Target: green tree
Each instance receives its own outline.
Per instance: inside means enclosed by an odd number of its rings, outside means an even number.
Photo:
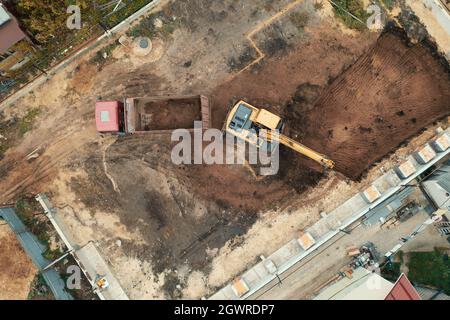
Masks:
[[[66,27],[66,23],[68,16],[67,9],[69,5],[75,4],[80,6],[83,14],[83,22],[91,22],[95,16],[91,1],[85,0],[75,0],[71,1],[65,0],[17,0],[15,3],[15,10],[18,14],[23,25],[34,35],[35,39],[41,43],[45,43],[52,39],[61,37],[71,31]]]

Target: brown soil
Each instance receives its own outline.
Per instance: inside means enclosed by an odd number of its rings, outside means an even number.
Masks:
[[[173,34],[174,40],[165,41],[165,53],[157,63],[142,63],[132,57],[119,60],[95,72],[87,65],[70,74],[77,79],[66,83],[66,73],[61,73],[37,91],[37,99],[31,97],[16,107],[43,105],[49,109],[39,122],[39,127],[24,138],[19,147],[10,150],[0,164],[0,188],[2,201],[8,201],[23,191],[59,193],[57,187],[43,182],[52,181],[59,171],[65,187],[59,196],[62,202],[77,208],[65,214],[78,222],[73,229],[80,233],[90,230],[85,237],[97,237],[104,249],[113,246],[116,240],[121,240],[120,254],[151,263],[154,275],[166,269],[179,269],[185,266],[207,272],[214,255],[209,253],[212,249],[220,249],[228,241],[237,246],[247,231],[259,218],[258,214],[278,205],[288,205],[294,201],[305,198],[309,187],[317,182],[322,174],[314,163],[282,146],[280,171],[277,176],[257,180],[245,167],[231,166],[173,165],[170,159],[171,144],[169,135],[151,135],[120,138],[103,154],[105,140],[96,135],[93,107],[96,97],[101,96],[105,99],[120,99],[124,97],[184,94],[205,94],[211,97],[213,127],[221,128],[229,107],[239,98],[281,114],[287,121],[286,134],[329,155],[338,162],[338,168],[350,176],[356,176],[359,164],[363,170],[372,162],[390,152],[396,145],[389,141],[390,147],[373,148],[373,160],[369,160],[364,152],[345,158],[339,156],[339,149],[346,146],[332,144],[342,126],[355,131],[346,141],[350,149],[361,142],[359,135],[374,136],[368,131],[377,132],[376,142],[390,140],[393,132],[376,130],[363,119],[380,98],[380,105],[390,102],[376,121],[396,121],[399,143],[425,126],[443,111],[435,106],[448,90],[447,73],[423,46],[407,47],[397,35],[387,48],[380,39],[381,49],[371,48],[379,36],[374,33],[344,33],[331,23],[330,16],[317,22],[312,5],[310,24],[301,31],[290,27],[286,17],[267,35],[268,30],[261,31],[255,40],[268,56],[257,65],[223,83],[224,79],[254,59],[256,54],[244,37],[237,39],[253,28],[256,19],[251,11],[266,0],[258,0],[251,6],[245,1],[186,0],[173,2],[176,17],[186,17],[189,28],[183,25]],[[354,87],[358,92],[338,110],[326,103],[343,79],[354,80],[349,71],[354,69],[359,78],[335,94]],[[114,227],[101,223],[92,226],[91,221],[100,212],[112,219]],[[41,145],[45,151],[37,160],[25,161],[24,156]],[[145,241],[139,242],[116,231],[120,227],[139,234]],[[379,73],[375,78],[370,72],[370,63],[376,63],[376,57],[391,67],[375,65]],[[303,228],[312,222],[313,213],[295,221]],[[210,13],[232,11],[227,18],[219,21]],[[349,158],[356,163],[354,172],[346,173]],[[283,7],[289,0],[272,1],[276,7]],[[275,12],[259,10],[256,15],[272,16]],[[346,118],[342,114],[349,103],[352,107]],[[124,278],[133,292],[137,284]],[[287,236],[277,238],[278,243],[290,240]],[[409,69],[411,64],[418,69],[414,76]],[[364,67],[355,68],[363,61],[368,64],[364,73]],[[256,248],[243,263],[257,255]],[[395,53],[404,57],[402,65]],[[431,93],[424,97],[422,87]],[[399,97],[388,100],[388,94]],[[384,61],[386,53],[392,61]],[[388,90],[400,87],[400,92]],[[372,89],[377,86],[381,95]]]
[[[30,289],[30,285],[33,280],[36,273],[37,273],[37,269],[22,248],[15,235],[4,221],[0,220],[0,300],[21,299],[19,300],[27,299]]]
[[[309,112],[302,101],[292,103],[286,113],[290,116],[291,134],[300,134],[303,142],[313,148],[330,156],[338,164],[336,169],[355,180],[374,163],[386,155],[409,138],[413,136],[435,121],[450,114],[450,89],[449,68],[433,56],[426,44],[409,45],[403,38],[403,34],[395,30],[383,34],[373,48],[363,56],[325,91]]]
[[[300,101],[313,103],[333,79],[355,62],[358,56],[368,49],[368,46],[376,40],[376,35],[368,33],[353,37],[346,37],[319,27],[314,33],[308,35],[308,40],[296,47],[281,55],[276,55],[216,88],[212,94],[214,106],[212,113],[213,127],[221,128],[229,108],[238,100],[243,99],[257,106],[265,108],[283,116],[287,107],[298,94],[298,88],[306,88]],[[289,187],[299,192],[303,191],[308,186],[314,185],[323,171],[320,165],[309,159],[281,145],[280,150],[280,170],[278,175],[274,180],[281,185],[275,188],[278,194]],[[287,125],[288,129],[292,124],[289,120]],[[299,139],[295,133],[290,136]],[[271,193],[267,192],[264,197]],[[263,42],[262,46],[267,46]],[[320,65],[320,70],[316,67]]]
[[[209,260],[205,256],[205,249],[221,247],[228,239],[244,234],[257,218],[255,211],[256,202],[252,202],[245,207],[250,210],[239,209],[239,203],[227,203],[218,199],[213,199],[212,192],[225,194],[227,190],[219,190],[218,186],[207,195],[199,194],[191,188],[192,184],[184,173],[176,177],[177,170],[170,160],[170,137],[151,135],[142,140],[142,136],[131,136],[119,140],[108,149],[106,157],[108,172],[120,187],[120,196],[112,191],[111,182],[104,174],[101,154],[97,153],[82,161],[84,169],[88,175],[89,179],[75,178],[70,181],[70,187],[88,207],[117,213],[122,223],[130,230],[139,230],[148,245],[140,245],[122,238],[122,246],[129,252],[135,252],[152,263],[154,272],[159,273],[168,268],[175,269],[187,260],[192,268],[203,269]],[[203,184],[207,179],[203,175],[193,180],[196,184],[204,177]],[[245,203],[245,195],[239,196],[241,205]],[[235,181],[239,180],[236,174]]]
[[[369,33],[359,35],[355,37],[347,37],[338,33],[329,32],[330,26],[315,28],[314,33],[307,33],[307,39],[299,45],[284,53],[263,61],[248,71],[242,73],[217,87],[211,94],[214,106],[212,113],[213,127],[221,128],[229,108],[238,100],[243,99],[258,106],[280,113],[284,105],[294,96],[298,86],[305,83],[313,84],[325,88],[330,80],[334,78],[356,61],[357,57],[364,53],[368,46],[376,40],[376,35]]]
[[[97,69],[95,65],[84,63],[79,66],[72,72],[71,77],[71,84],[75,92],[82,94],[91,90],[94,83],[94,79],[97,72]]]
[[[143,130],[170,130],[182,128],[189,129],[194,127],[194,121],[201,121],[201,114],[200,99],[177,99],[176,100],[158,101],[142,101],[142,104],[140,108],[141,118],[141,125]]]
[[[325,154],[335,161],[337,165],[336,169],[352,179],[356,179],[374,163],[386,155],[406,140],[427,126],[450,113],[450,87],[448,66],[443,65],[424,43],[415,45],[408,44],[400,31],[392,30],[382,35],[375,45],[342,75],[334,80],[330,78],[331,85],[325,90],[319,74],[315,80],[313,74],[317,71],[314,64],[310,64],[314,57],[323,58],[319,55],[308,51],[315,48],[304,48],[278,60],[274,59],[259,69],[241,75],[216,90],[214,94],[217,109],[213,114],[214,126],[219,127],[228,107],[238,99],[243,98],[254,104],[284,115],[287,122],[285,133],[314,149]],[[318,170],[316,164],[293,152],[282,147],[280,176],[287,176],[289,181],[298,180],[298,175],[302,176],[302,172],[311,172],[309,168]],[[345,54],[335,54],[330,50],[326,59],[320,62],[323,68],[327,61],[332,62],[336,59],[345,59]],[[333,41],[322,38],[331,49],[334,45]],[[308,56],[308,62],[304,62],[304,55]],[[292,101],[284,103],[288,98]]]

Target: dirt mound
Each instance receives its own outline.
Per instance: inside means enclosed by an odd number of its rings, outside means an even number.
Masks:
[[[372,164],[389,153],[407,139],[413,136],[438,119],[450,114],[450,89],[449,68],[436,59],[426,44],[411,45],[404,40],[402,33],[397,31],[382,34],[374,47],[343,74],[332,83],[321,96],[311,110],[301,101],[293,101],[286,110],[290,118],[290,133],[301,136],[303,143],[327,155],[336,162],[338,170],[351,178],[356,179]]]

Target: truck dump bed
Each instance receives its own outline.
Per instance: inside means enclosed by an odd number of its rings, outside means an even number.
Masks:
[[[202,121],[203,129],[208,129],[210,126],[210,108],[208,98],[204,96],[197,95],[195,96],[161,97],[133,98],[126,99],[125,111],[126,125],[126,132],[130,133],[149,132],[162,132],[171,131],[177,129],[194,129],[194,121]]]

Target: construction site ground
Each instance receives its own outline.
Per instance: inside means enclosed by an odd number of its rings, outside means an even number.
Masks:
[[[148,18],[156,36],[154,50],[148,57],[135,56],[130,48],[118,46],[105,61],[98,62],[86,57],[69,66],[31,94],[4,110],[3,125],[15,117],[23,117],[32,108],[40,108],[31,131],[13,141],[0,163],[0,202],[11,202],[23,193],[47,192],[78,244],[82,245],[92,240],[96,243],[130,298],[198,298],[208,295],[251,265],[259,255],[270,253],[320,218],[320,212],[331,210],[367,185],[379,172],[379,167],[370,169],[377,161],[394,161],[385,157],[439,119],[448,122],[450,94],[449,67],[429,45],[409,43],[402,31],[394,28],[385,32],[350,31],[335,18],[330,4],[325,0],[322,7],[315,6],[316,1],[227,0],[223,1],[188,0],[169,2],[159,13]],[[336,160],[337,171],[326,173],[314,163],[287,149],[281,148],[279,174],[257,179],[247,167],[236,165],[174,165],[169,157],[173,144],[166,133],[126,137],[102,136],[95,131],[94,106],[97,97],[109,100],[126,97],[183,94],[204,94],[211,98],[212,127],[221,128],[229,107],[240,98],[278,113],[288,121],[285,133]]]

